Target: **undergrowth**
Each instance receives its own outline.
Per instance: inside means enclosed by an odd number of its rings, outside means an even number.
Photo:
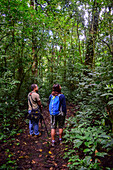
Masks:
[[[74,113],[74,117],[70,117],[67,121],[67,126],[64,132],[65,133],[64,137],[66,145],[64,158],[68,158],[68,165],[69,169],[88,169],[86,170],[95,169],[103,169],[103,165],[101,161],[102,158],[106,158],[110,156],[108,155],[109,151],[113,149],[112,127],[112,123],[111,123],[107,108],[108,104],[108,96],[107,100],[102,97],[107,96],[106,92],[106,82],[101,82],[101,80],[97,79],[97,73],[93,74],[95,75],[87,77],[82,77],[81,81],[79,82],[78,87],[72,94],[73,94],[73,99],[77,104],[80,108],[78,112]],[[106,167],[106,169],[110,169],[110,167]],[[111,95],[111,93],[109,94],[108,95]],[[96,76],[96,81],[95,79]]]

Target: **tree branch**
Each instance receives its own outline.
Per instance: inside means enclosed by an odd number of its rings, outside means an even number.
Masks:
[[[0,40],[1,42],[2,40],[2,39],[11,34],[9,33],[7,33],[7,34],[3,36]]]
[[[100,40],[107,45],[112,56],[113,56],[113,51],[111,49],[110,45],[105,41],[101,39]]]

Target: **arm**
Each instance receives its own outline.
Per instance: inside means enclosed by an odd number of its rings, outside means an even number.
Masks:
[[[50,95],[49,98],[49,103],[50,105],[51,96],[53,95]]]
[[[41,112],[42,112],[43,105],[42,107],[41,101],[37,101],[37,103],[39,107]]]
[[[62,112],[66,113],[65,114],[65,116],[67,111],[66,106],[66,100],[64,95],[61,95],[60,98],[60,100],[62,108]]]
[[[43,106],[42,106],[39,94],[36,94],[36,98],[35,99],[39,107],[41,112],[42,112],[42,110]]]

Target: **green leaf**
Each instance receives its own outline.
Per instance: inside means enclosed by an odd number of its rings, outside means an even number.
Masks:
[[[102,138],[111,139],[109,138],[111,137],[105,134],[102,134],[98,136]],[[104,139],[102,139],[102,140],[103,140]]]
[[[96,156],[104,157],[104,156],[108,154],[104,152],[98,152],[97,151]]]
[[[81,162],[77,162],[73,163],[73,165],[79,165],[80,163]]]
[[[80,145],[84,142],[78,139],[77,139],[73,141],[74,145],[74,148],[79,148],[80,146]]]
[[[84,140],[85,138],[85,136],[79,135],[74,136],[79,139]]]
[[[94,143],[93,141],[88,141],[90,142],[85,142],[85,145],[88,147],[92,147],[90,145]]]
[[[19,141],[17,144],[16,142],[16,145],[20,145]]]
[[[111,93],[106,93],[104,94],[100,95],[102,96],[113,96],[113,94]]]
[[[108,102],[108,105],[113,105],[113,100],[112,100]]]
[[[86,153],[91,151],[91,150],[87,148],[82,151]]]
[[[85,156],[84,160],[83,160],[86,165],[90,165],[91,163],[91,161],[89,161],[93,158],[90,156]]]

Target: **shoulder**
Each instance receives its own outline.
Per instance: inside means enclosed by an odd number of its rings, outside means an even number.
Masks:
[[[53,94],[50,94],[49,99],[49,103],[50,103],[52,95]]]
[[[28,96],[32,95],[33,96],[39,96],[39,94],[35,92],[32,92],[32,91],[28,93]]]
[[[60,94],[59,97],[61,98],[65,98],[64,94]]]
[[[52,94],[50,94],[49,98],[53,97],[52,96]]]
[[[32,92],[32,97],[38,100],[39,102],[40,98],[39,94],[34,92],[33,94]]]
[[[65,96],[62,94],[59,95],[60,100],[65,100]]]
[[[31,94],[31,93],[30,91],[28,94],[28,98]]]

